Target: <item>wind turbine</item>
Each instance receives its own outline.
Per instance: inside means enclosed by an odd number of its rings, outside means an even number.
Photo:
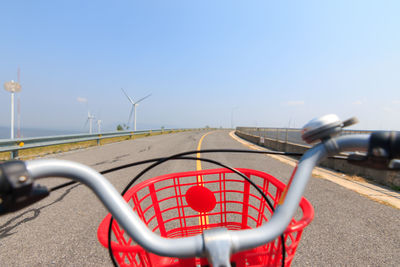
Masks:
[[[88,109],[88,116],[84,126],[85,128],[86,126],[89,122],[89,134],[92,134],[92,127],[93,121],[95,118],[95,116],[93,114],[92,115]]]
[[[129,97],[125,91],[121,88],[121,89],[132,105],[129,116],[128,123],[127,122],[128,126],[131,119],[133,111],[134,113],[134,131],[136,131],[136,119],[137,115],[136,108],[138,105],[138,103],[142,101],[152,95],[150,94],[142,98],[135,102],[134,102],[132,98]]]
[[[89,134],[92,134],[92,128],[93,130],[92,124],[93,126],[93,121],[95,118],[94,114],[91,114],[89,108],[88,104],[88,100],[86,98],[82,97],[78,97],[77,100],[78,102],[86,104],[87,112],[87,119],[83,127],[84,129],[89,122]]]

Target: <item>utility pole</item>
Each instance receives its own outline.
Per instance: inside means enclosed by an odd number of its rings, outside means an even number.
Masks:
[[[17,101],[17,138],[20,138],[21,136],[21,118],[20,101],[20,97],[18,94]],[[20,67],[18,67],[17,76],[17,81],[20,85]]]

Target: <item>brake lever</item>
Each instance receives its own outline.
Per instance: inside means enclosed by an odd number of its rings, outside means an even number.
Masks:
[[[0,215],[19,210],[36,202],[48,196],[50,191],[46,187],[39,185],[35,185],[33,180],[30,176],[23,161],[8,161],[0,164]]]
[[[375,169],[382,170],[391,170],[393,171],[400,170],[400,160],[398,159],[393,159],[391,160],[387,158],[377,157],[371,157],[366,155],[354,154],[350,154],[347,158],[347,162],[354,165],[362,166],[362,167]]]
[[[394,159],[390,161],[389,165],[389,169],[394,170],[400,170],[400,159]]]

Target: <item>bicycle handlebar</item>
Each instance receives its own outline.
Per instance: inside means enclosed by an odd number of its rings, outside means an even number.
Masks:
[[[232,231],[218,229],[206,230],[200,235],[176,239],[169,239],[158,236],[154,233],[143,223],[108,180],[96,171],[82,164],[61,160],[49,159],[26,161],[26,169],[30,177],[34,180],[49,177],[64,177],[83,183],[93,191],[128,234],[141,246],[150,252],[163,256],[174,257],[197,257],[210,256],[213,266],[229,264],[229,254],[256,247],[274,240],[283,233],[295,213],[313,169],[325,157],[348,151],[368,151],[370,135],[354,135],[331,138],[309,149],[301,158],[298,164],[297,170],[285,198],[275,211],[271,219],[261,226],[254,229]],[[215,259],[212,255],[219,244],[224,244],[226,251],[226,256]],[[392,154],[399,155],[399,151]]]
[[[131,208],[108,180],[96,171],[82,164],[68,161],[51,159],[49,160],[35,160],[26,162],[27,169],[33,179],[37,179],[49,177],[61,177],[68,178],[83,183],[91,189],[129,235],[139,244],[147,250],[162,256],[186,257],[195,255],[200,255],[203,249],[202,247],[201,236],[196,236],[179,239],[167,239],[159,236],[150,231],[147,227],[132,210]]]

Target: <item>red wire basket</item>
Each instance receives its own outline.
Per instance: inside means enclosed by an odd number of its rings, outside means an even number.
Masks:
[[[254,228],[268,221],[273,212],[255,188],[242,178],[228,169],[207,170],[168,174],[150,179],[134,186],[125,194],[124,198],[147,226],[162,237],[171,238],[185,237],[200,234],[206,229],[218,227],[224,227],[230,230],[236,230]],[[116,221],[113,221],[112,229],[113,235],[111,244],[114,256],[120,266],[200,266],[208,265],[207,259],[203,258],[182,259],[163,257],[147,252],[129,237]],[[282,243],[280,237],[274,241],[250,250],[237,253],[231,256],[231,260],[237,267],[244,266],[274,266],[281,265],[282,259]],[[285,265],[290,266],[301,237],[303,229],[310,223],[314,215],[313,207],[306,199],[302,197],[298,211],[285,231],[284,236],[286,253],[285,258]],[[268,197],[275,208],[278,205],[286,185],[267,173],[249,169],[237,169],[258,185]],[[111,217],[109,213],[99,226],[97,235],[100,243],[107,248],[108,232]]]

